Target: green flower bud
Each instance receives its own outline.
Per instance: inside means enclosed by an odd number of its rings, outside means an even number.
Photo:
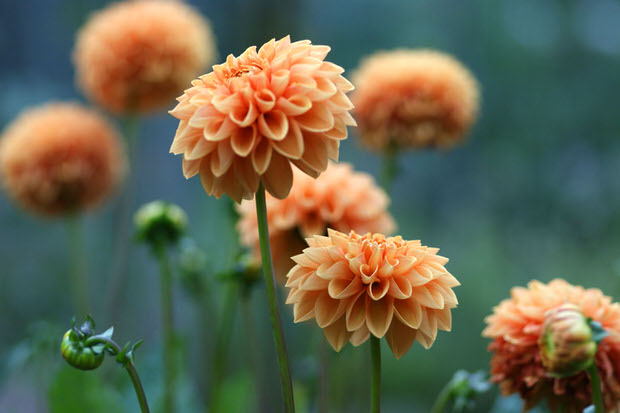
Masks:
[[[187,215],[179,206],[161,201],[153,201],[142,206],[136,213],[134,217],[135,230],[137,239],[148,243],[152,245],[169,244],[176,244],[183,235],[187,226]]]
[[[592,331],[588,319],[584,316],[579,307],[572,304],[567,303],[546,312],[542,332],[538,344],[543,365],[551,376],[561,378],[573,376],[590,366],[593,362],[597,349],[597,345],[593,338]]]
[[[102,363],[104,359],[104,353],[101,348],[93,347],[87,347],[84,343],[86,336],[73,329],[66,332],[62,340],[61,347],[61,353],[64,359],[72,366],[81,370],[92,370],[98,368]]]

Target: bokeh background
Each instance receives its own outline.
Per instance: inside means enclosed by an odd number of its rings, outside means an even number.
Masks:
[[[450,333],[442,333],[430,351],[416,345],[398,362],[388,350],[384,352],[383,396],[385,412],[426,412],[438,391],[457,369],[486,369],[488,364],[487,341],[480,336],[486,314],[517,285],[563,277],[573,283],[600,288],[613,297],[620,291],[620,121],[618,106],[620,79],[620,2],[616,0],[471,0],[400,0],[191,0],[212,23],[220,58],[284,34],[332,46],[330,60],[344,67],[349,75],[363,57],[378,50],[403,47],[434,48],[454,54],[472,70],[482,87],[482,113],[466,144],[449,151],[406,153],[401,159],[402,171],[395,185],[391,209],[404,237],[438,247],[451,260],[447,267],[463,284],[456,291],[460,301]],[[66,231],[62,222],[37,219],[22,212],[0,194],[0,411],[21,413],[57,411],[71,398],[86,398],[105,411],[136,411],[129,381],[112,366],[100,374],[64,370],[55,349],[73,314],[68,285]],[[76,32],[90,13],[109,2],[101,0],[0,1],[0,129],[24,108],[51,100],[84,100],[75,86],[70,56]],[[119,341],[145,339],[137,360],[152,403],[157,404],[159,389],[159,287],[157,269],[145,248],[133,246],[124,303],[113,320],[104,313],[105,289],[115,238],[114,227],[119,211],[117,198],[86,217],[89,276],[95,296],[95,318],[101,328],[114,324]],[[157,198],[177,202],[189,212],[191,236],[206,250],[213,274],[230,266],[236,235],[225,203],[205,195],[197,178],[186,182],[180,171],[180,159],[167,153],[178,121],[163,113],[143,119],[138,163],[133,168],[138,180],[135,206]],[[205,325],[214,332],[218,321],[192,302],[180,286],[177,292],[176,317],[185,354],[181,411],[199,411],[200,392],[193,380],[212,345],[197,338],[196,330]],[[340,355],[330,351],[332,412],[365,411],[369,397],[364,364],[368,349],[346,347]],[[315,394],[319,336],[314,325],[292,325],[289,308],[283,309],[283,317],[301,400],[307,411],[316,411]],[[234,326],[227,386],[232,411],[252,411],[247,396],[256,390],[247,373],[248,342],[237,320]],[[268,405],[277,406],[279,394],[275,360],[264,303],[264,291],[258,288],[253,295],[252,305],[261,355]],[[378,159],[358,146],[354,129],[341,147],[341,159],[375,175],[380,167]],[[484,397],[474,411],[509,411],[494,400],[496,393]],[[212,284],[212,305],[221,305],[224,288],[214,280]]]

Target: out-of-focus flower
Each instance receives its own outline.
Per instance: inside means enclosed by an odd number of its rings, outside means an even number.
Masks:
[[[328,167],[328,158],[338,160],[339,142],[347,137],[346,125],[356,125],[348,111],[353,107],[345,93],[354,88],[342,75],[344,69],[324,60],[330,47],[313,45],[307,40],[291,43],[289,36],[278,41],[272,40],[257,50],[253,45],[238,57],[229,55],[225,63],[213,67],[213,71],[192,82],[192,86],[178,99],[180,103],[169,113],[181,120],[170,150],[173,154],[183,154],[183,173],[187,179],[199,173],[205,192],[218,198],[225,193],[239,203],[243,199],[252,199],[261,182],[269,193],[280,200],[288,195],[293,180],[292,163],[307,174],[315,178]]]
[[[287,275],[290,292],[287,299],[287,304],[294,304],[294,321],[299,322],[315,319],[333,348],[338,352],[349,340],[355,347],[366,341],[371,333],[378,338],[385,337],[394,355],[399,358],[407,352],[416,339],[424,348],[430,348],[436,338],[438,329],[447,331],[451,330],[451,309],[457,306],[457,297],[451,289],[461,284],[443,267],[449,260],[437,254],[438,249],[422,246],[420,241],[405,241],[400,236],[387,238],[380,234],[359,235],[352,231],[348,235],[329,229],[328,236],[316,236],[307,239],[309,247],[302,254],[292,257],[296,264]]]
[[[573,304],[567,303],[546,312],[541,335],[538,341],[541,354],[541,360],[543,365],[550,374],[556,377],[570,377],[587,368],[593,363],[597,348],[596,343],[593,339],[592,331],[588,321],[579,308]]]
[[[388,211],[389,199],[383,190],[377,187],[372,176],[361,172],[355,172],[350,164],[343,163],[337,164],[331,163],[326,171],[318,178],[314,179],[297,170],[294,173],[293,186],[287,198],[281,200],[267,196],[267,214],[272,252],[276,277],[284,283],[286,274],[294,264],[290,257],[301,253],[306,245],[303,238],[326,234],[328,227],[346,233],[353,230],[359,233],[376,233],[391,234],[395,228],[395,223]],[[251,248],[255,257],[260,257],[260,250],[257,219],[255,211],[255,202],[249,201],[239,205],[240,219],[237,228],[243,245]]]
[[[366,146],[374,150],[383,151],[395,148],[449,147],[462,139],[475,120],[479,103],[479,93],[476,80],[462,64],[452,57],[440,52],[428,50],[396,50],[396,51],[376,53],[363,61],[354,76],[353,81],[357,89],[352,98],[355,108],[355,117],[359,124],[359,132],[361,140]]]
[[[186,84],[203,70],[215,58],[215,47],[210,25],[196,10],[180,1],[150,0],[135,0],[115,3],[93,15],[78,34],[73,57],[76,68],[77,82],[87,96],[100,105],[114,112],[142,112],[164,108],[184,89]]]
[[[617,338],[620,327],[620,304],[611,302],[611,298],[602,294],[599,289],[585,289],[579,286],[573,286],[561,279],[555,279],[547,285],[534,280],[528,284],[528,288],[515,287],[511,291],[511,298],[501,302],[486,319],[487,326],[483,333],[483,336],[494,339],[488,349],[493,353],[491,364],[492,381],[499,383],[503,394],[519,393],[528,409],[546,399],[552,411],[557,411],[562,405],[565,412],[579,413],[592,403],[589,378],[585,371],[567,378],[559,378],[551,376],[543,365],[538,343],[543,332],[546,312],[568,303],[575,305],[584,315],[601,324],[610,334],[599,343],[595,359],[601,378],[603,395],[607,409],[613,411],[620,408],[620,342]]]
[[[41,107],[26,110],[7,127],[0,142],[0,173],[3,185],[10,197],[23,207],[40,215],[53,216],[70,214],[96,206],[115,189],[122,179],[126,168],[126,160],[123,146],[115,129],[97,113],[76,104],[64,103],[52,103]]]
[[[154,246],[172,244],[176,244],[183,235],[187,227],[187,215],[180,206],[161,201],[153,201],[142,206],[136,213],[134,217],[135,230],[137,239],[148,243]]]

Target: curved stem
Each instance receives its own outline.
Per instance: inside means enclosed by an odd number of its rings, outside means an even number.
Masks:
[[[127,272],[131,243],[131,215],[135,197],[137,161],[136,149],[139,139],[139,129],[140,117],[134,114],[129,114],[123,120],[123,135],[125,139],[130,168],[120,204],[120,208],[116,224],[113,258],[108,279],[106,302],[106,310],[112,323],[118,317],[120,312],[127,280]]]
[[[391,194],[394,182],[399,170],[398,165],[398,150],[395,145],[391,145],[384,151],[381,163],[380,185],[389,196]]]
[[[71,264],[71,286],[73,294],[73,299],[74,311],[81,316],[83,316],[91,312],[90,292],[89,286],[83,229],[81,217],[77,216],[72,216],[67,218],[66,222],[67,226],[69,253]]]
[[[160,268],[161,296],[163,343],[163,364],[164,370],[163,413],[174,413],[174,400],[176,375],[175,362],[174,328],[173,323],[173,302],[172,275],[166,247],[161,244],[155,248],[155,253],[159,262]]]
[[[452,385],[452,381],[450,381],[444,387],[441,391],[436,400],[432,408],[431,413],[442,413],[451,396]]]
[[[264,187],[261,183],[256,194],[256,210],[258,222],[262,265],[270,316],[271,326],[277,354],[283,395],[285,408],[286,413],[293,413],[295,410],[292,383],[285,341],[282,328],[276,293],[276,284],[270,247],[269,232],[267,218],[265,195]]]
[[[370,337],[370,347],[372,371],[371,378],[371,413],[380,413],[380,404],[381,382],[381,358],[380,339],[371,334]]]
[[[126,358],[123,364],[132,381],[138,402],[142,413],[150,413],[150,411],[145,392],[133,361],[128,358]],[[116,356],[122,351],[119,345],[114,340],[107,338],[97,336],[93,336],[85,341],[85,346],[91,346],[97,344],[107,344],[113,351]]]
[[[237,291],[238,287],[236,282],[229,282],[228,289],[224,300],[223,309],[217,332],[214,356],[211,372],[211,380],[205,384],[209,387],[205,390],[210,394],[209,403],[210,407],[208,411],[212,413],[219,411],[217,402],[220,391],[221,385],[225,378],[225,371],[228,360],[228,351],[230,347],[230,340],[234,323],[235,313],[237,306]]]
[[[605,411],[602,395],[601,388],[600,377],[598,371],[597,363],[593,363],[587,370],[590,377],[592,392],[592,397],[595,407],[595,413],[604,413]]]

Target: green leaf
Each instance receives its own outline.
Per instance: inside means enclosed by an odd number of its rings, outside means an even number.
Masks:
[[[62,368],[58,371],[51,384],[48,392],[48,396],[50,413],[84,412],[95,413],[107,413],[111,412],[120,413],[126,412],[123,402],[122,397],[119,393],[102,381],[101,376],[94,372],[90,372],[81,371],[67,366]]]
[[[114,327],[110,327],[104,332],[98,335],[100,336],[107,339],[112,339],[112,338],[114,331]]]

